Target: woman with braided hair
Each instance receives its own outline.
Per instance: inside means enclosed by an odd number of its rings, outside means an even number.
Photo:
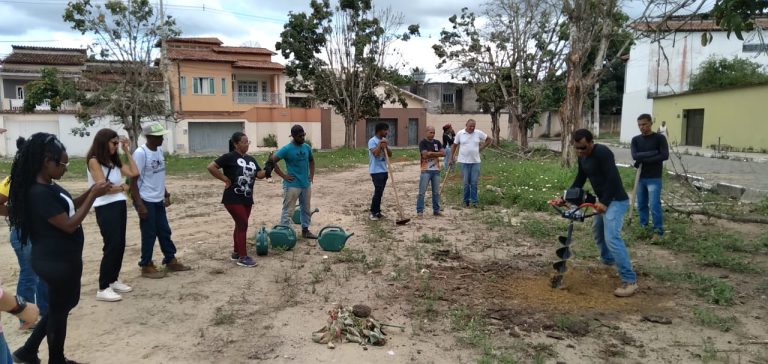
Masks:
[[[105,195],[113,185],[105,181],[96,183],[80,197],[73,199],[69,193],[54,182],[65,174],[69,161],[65,147],[54,135],[46,133],[36,133],[29,138],[16,155],[11,172],[9,203],[12,207],[9,213],[10,224],[21,232],[21,243],[32,241],[31,263],[34,271],[47,284],[49,296],[49,313],[41,319],[24,345],[13,353],[14,361],[18,363],[40,363],[37,350],[43,339],[47,336],[49,352],[49,364],[72,364],[77,363],[65,358],[64,353],[68,314],[79,302],[82,271],[82,256],[84,237],[81,224],[92,206],[96,198]]]

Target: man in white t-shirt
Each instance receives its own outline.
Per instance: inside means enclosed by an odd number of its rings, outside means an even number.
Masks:
[[[148,142],[135,150],[133,156],[140,174],[131,180],[131,194],[135,208],[140,218],[141,242],[141,258],[139,264],[144,278],[161,278],[165,277],[165,272],[158,270],[152,261],[152,257],[155,241],[159,240],[161,250],[164,257],[162,263],[166,266],[166,270],[175,271],[183,271],[191,269],[178,261],[175,256],[176,248],[171,238],[171,231],[167,217],[166,208],[171,205],[170,196],[165,185],[165,165],[162,145],[165,135],[169,133],[160,123],[152,123],[142,130]]]
[[[477,185],[480,173],[480,153],[492,143],[492,139],[487,134],[480,130],[476,130],[476,121],[470,118],[465,125],[465,129],[458,132],[454,138],[455,149],[453,147],[451,160],[461,162],[461,170],[463,178],[463,202],[465,207],[472,205],[476,207],[478,203],[478,192]]]

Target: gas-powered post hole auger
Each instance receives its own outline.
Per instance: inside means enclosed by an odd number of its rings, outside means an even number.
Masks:
[[[596,213],[586,213],[589,208],[595,209],[596,197],[580,188],[572,188],[565,191],[562,200],[555,199],[548,202],[562,217],[569,220],[566,236],[560,235],[559,240],[561,246],[556,251],[556,255],[560,259],[553,264],[555,274],[551,279],[551,288],[560,288],[563,284],[564,276],[568,269],[568,261],[573,255],[571,248],[574,223],[576,221],[582,222],[586,219],[598,214]]]

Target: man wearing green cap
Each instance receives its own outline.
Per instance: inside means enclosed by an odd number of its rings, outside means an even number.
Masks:
[[[154,123],[144,127],[143,132],[147,140],[145,144],[135,150],[133,156],[140,173],[138,177],[131,180],[131,194],[135,208],[140,218],[141,242],[141,258],[139,264],[144,278],[162,278],[166,275],[164,271],[159,271],[153,263],[152,258],[155,241],[159,240],[161,250],[164,256],[162,263],[166,266],[166,270],[175,271],[183,271],[191,269],[179,262],[175,256],[176,248],[171,238],[171,229],[167,220],[166,208],[171,205],[170,196],[165,185],[165,165],[162,144],[164,140],[163,136],[169,133],[160,123]]]
[[[279,149],[271,158],[274,163],[274,172],[283,178],[284,198],[280,224],[285,225],[290,225],[290,216],[298,199],[301,210],[302,237],[309,239],[317,239],[316,235],[308,231],[311,220],[310,206],[311,188],[315,172],[315,164],[311,147],[305,143],[305,133],[302,125],[294,125],[291,129],[292,142]],[[281,159],[285,160],[287,174],[280,169],[278,163]]]

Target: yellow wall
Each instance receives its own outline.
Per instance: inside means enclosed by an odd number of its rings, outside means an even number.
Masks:
[[[739,148],[752,147],[757,149],[768,148],[768,114],[765,110],[765,106],[768,101],[768,85],[720,91],[658,98],[654,100],[653,108],[654,114],[654,129],[661,125],[661,121],[666,121],[669,133],[669,139],[671,143],[683,144],[683,110],[690,109],[704,109],[704,116],[702,146],[706,147],[718,143],[718,136],[721,143]]]

